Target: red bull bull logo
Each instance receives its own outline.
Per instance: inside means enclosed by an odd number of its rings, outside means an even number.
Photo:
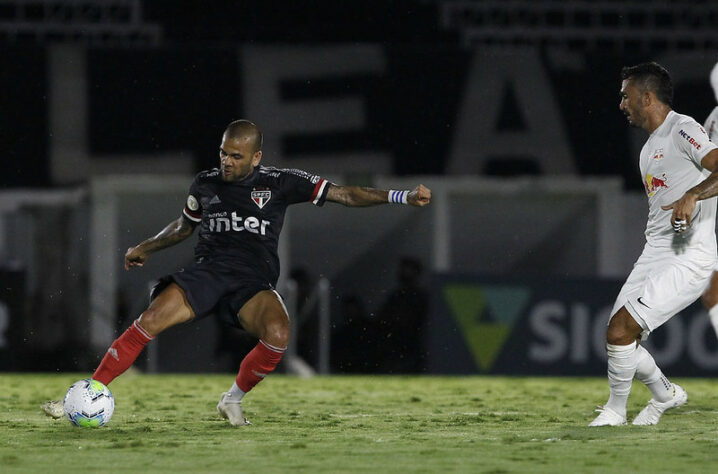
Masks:
[[[664,172],[660,177],[653,176],[650,174],[646,175],[645,183],[645,187],[648,197],[652,197],[660,188],[668,188],[666,176]]]
[[[664,148],[660,148],[660,149],[655,150],[652,157],[654,160],[658,161],[662,160],[664,156],[663,149]]]

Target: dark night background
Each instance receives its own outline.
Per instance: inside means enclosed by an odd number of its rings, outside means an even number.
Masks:
[[[375,185],[406,181],[438,184],[429,214],[383,215],[382,211],[321,220],[302,210],[293,213],[289,271],[295,280],[313,289],[321,275],[332,282],[333,371],[416,372],[427,367],[379,366],[408,352],[376,353],[376,363],[345,362],[390,334],[411,333],[398,325],[421,312],[441,320],[441,328],[463,345],[452,306],[430,313],[427,300],[441,303],[441,289],[406,299],[393,274],[404,263],[415,269],[412,291],[436,277],[471,272],[476,291],[489,294],[497,276],[521,277],[498,288],[531,292],[549,274],[556,286],[542,297],[559,299],[572,309],[574,293],[591,309],[590,322],[602,319],[601,305],[612,300],[617,285],[642,245],[645,196],[636,161],[646,133],[630,128],[618,108],[621,67],[654,60],[666,63],[676,80],[674,109],[702,123],[717,102],[707,75],[718,59],[718,3],[637,0],[590,2],[466,0],[266,1],[79,1],[71,2],[5,2],[0,5],[0,145],[0,263],[8,307],[6,350],[0,336],[0,366],[15,370],[92,369],[105,342],[87,348],[88,324],[104,314],[120,330],[146,302],[146,281],[182,263],[179,246],[162,254],[163,266],[109,279],[128,245],[156,230],[153,219],[163,220],[186,198],[184,180],[197,171],[217,166],[217,149],[223,128],[238,117],[257,121],[266,134],[263,164],[303,168],[343,183]],[[530,330],[531,305],[516,313],[513,332],[490,373],[519,373],[548,370],[515,357],[516,347],[550,346]],[[554,365],[551,374],[603,372],[604,362],[594,353],[585,365]],[[174,362],[172,352],[186,341],[168,335],[160,361]],[[550,180],[506,181],[501,177],[555,177],[561,192],[541,187]],[[328,222],[335,227],[324,243],[313,242],[314,229]],[[317,341],[312,315],[299,345]],[[473,316],[477,325],[507,309],[500,306]],[[119,181],[134,193],[103,192],[102,185]],[[217,354],[211,351],[194,359],[202,371]],[[685,326],[699,329],[706,320],[698,311]],[[410,337],[415,342],[428,335],[441,340],[439,328]],[[191,325],[188,339],[208,347],[216,341],[196,339]],[[468,343],[465,371],[476,371]],[[696,369],[716,373],[707,356]],[[169,184],[154,201],[148,189]],[[232,339],[220,341],[218,350],[235,347]],[[432,209],[444,209],[451,219],[439,219]],[[182,361],[158,370],[187,369]],[[447,258],[435,244],[444,235]],[[589,278],[578,287],[567,277]],[[421,299],[423,311],[405,303]],[[689,367],[682,355],[671,363]],[[559,329],[572,330],[567,318]],[[108,312],[96,311],[107,301]],[[539,274],[539,283],[525,278]]]
[[[360,74],[314,81],[283,81],[281,91],[284,99],[360,95],[366,98],[367,127],[358,132],[333,131],[282,137],[283,152],[296,157],[319,150],[326,152],[387,150],[392,156],[391,170],[398,175],[443,174],[454,121],[462,98],[470,53],[485,46],[465,45],[457,31],[440,26],[440,1],[293,2],[223,1],[187,3],[163,0],[142,2],[144,22],[159,25],[163,36],[157,45],[141,41],[87,41],[89,155],[192,151],[197,171],[214,165],[218,131],[242,109],[241,70],[262,64],[242,64],[236,47],[261,44],[284,45],[379,44],[387,56],[385,71],[380,77]],[[568,46],[583,57],[586,67],[575,70],[556,68],[545,57],[549,42],[538,44],[560,108],[577,171],[581,175],[620,175],[629,190],[641,187],[627,142],[628,128],[617,108],[620,66],[650,59],[666,47],[618,49],[615,45]],[[4,187],[48,187],[54,184],[48,170],[49,151],[47,47],[68,40],[27,35],[6,35],[1,51],[0,88],[2,95],[0,130],[5,155],[0,165],[0,185]],[[707,79],[679,85],[674,98],[677,109],[702,121],[714,104]],[[502,108],[496,123],[482,124],[498,131],[522,131],[525,116],[515,99],[516,84],[507,84],[501,94]],[[540,168],[520,160],[486,168],[484,174],[541,174]]]

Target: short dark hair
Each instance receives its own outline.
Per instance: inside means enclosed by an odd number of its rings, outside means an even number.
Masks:
[[[635,86],[639,88],[642,92],[649,91],[653,92],[660,101],[667,105],[672,106],[674,88],[669,72],[662,66],[655,62],[649,62],[631,66],[623,67],[621,71],[621,76],[622,80],[630,79]]]
[[[262,149],[263,141],[263,134],[256,124],[248,120],[241,119],[231,122],[226,128],[225,133],[230,138],[251,137],[254,142],[254,153]]]

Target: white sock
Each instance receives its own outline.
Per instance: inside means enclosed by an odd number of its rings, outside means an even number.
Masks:
[[[617,345],[607,344],[608,368],[608,376],[610,391],[609,399],[605,406],[625,417],[626,413],[626,406],[632,383],[632,380],[635,374],[638,361],[636,349],[637,344],[633,343],[628,345]]]
[[[238,386],[235,381],[232,386],[227,393],[231,398],[231,400],[225,400],[228,402],[240,402],[245,394],[245,392],[241,390]]]
[[[709,315],[710,321],[717,336],[718,338],[718,304],[712,307],[709,311]]]
[[[652,393],[655,400],[659,402],[666,402],[673,398],[673,388],[672,384],[665,376],[657,365],[654,359],[651,355],[644,347],[639,345],[636,350],[638,360],[635,377],[649,388]]]

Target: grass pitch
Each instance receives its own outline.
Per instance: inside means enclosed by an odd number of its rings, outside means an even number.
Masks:
[[[43,401],[63,395],[69,385],[87,374],[5,375],[0,375],[0,472],[50,472],[55,473],[91,471],[124,472],[297,472],[306,473],[364,472],[569,473],[598,472],[718,472],[718,380],[691,379],[677,380],[689,393],[688,405],[668,412],[658,426],[588,428],[595,405],[605,402],[608,390],[605,378],[397,377],[317,377],[310,380],[272,374],[244,399],[245,414],[254,425],[236,428],[217,417],[215,407],[220,395],[232,382],[232,375],[124,375],[110,385],[116,400],[115,414],[108,425],[95,429],[74,427],[64,419],[50,420],[38,408]],[[635,382],[628,415],[634,416],[651,396],[644,387]]]

